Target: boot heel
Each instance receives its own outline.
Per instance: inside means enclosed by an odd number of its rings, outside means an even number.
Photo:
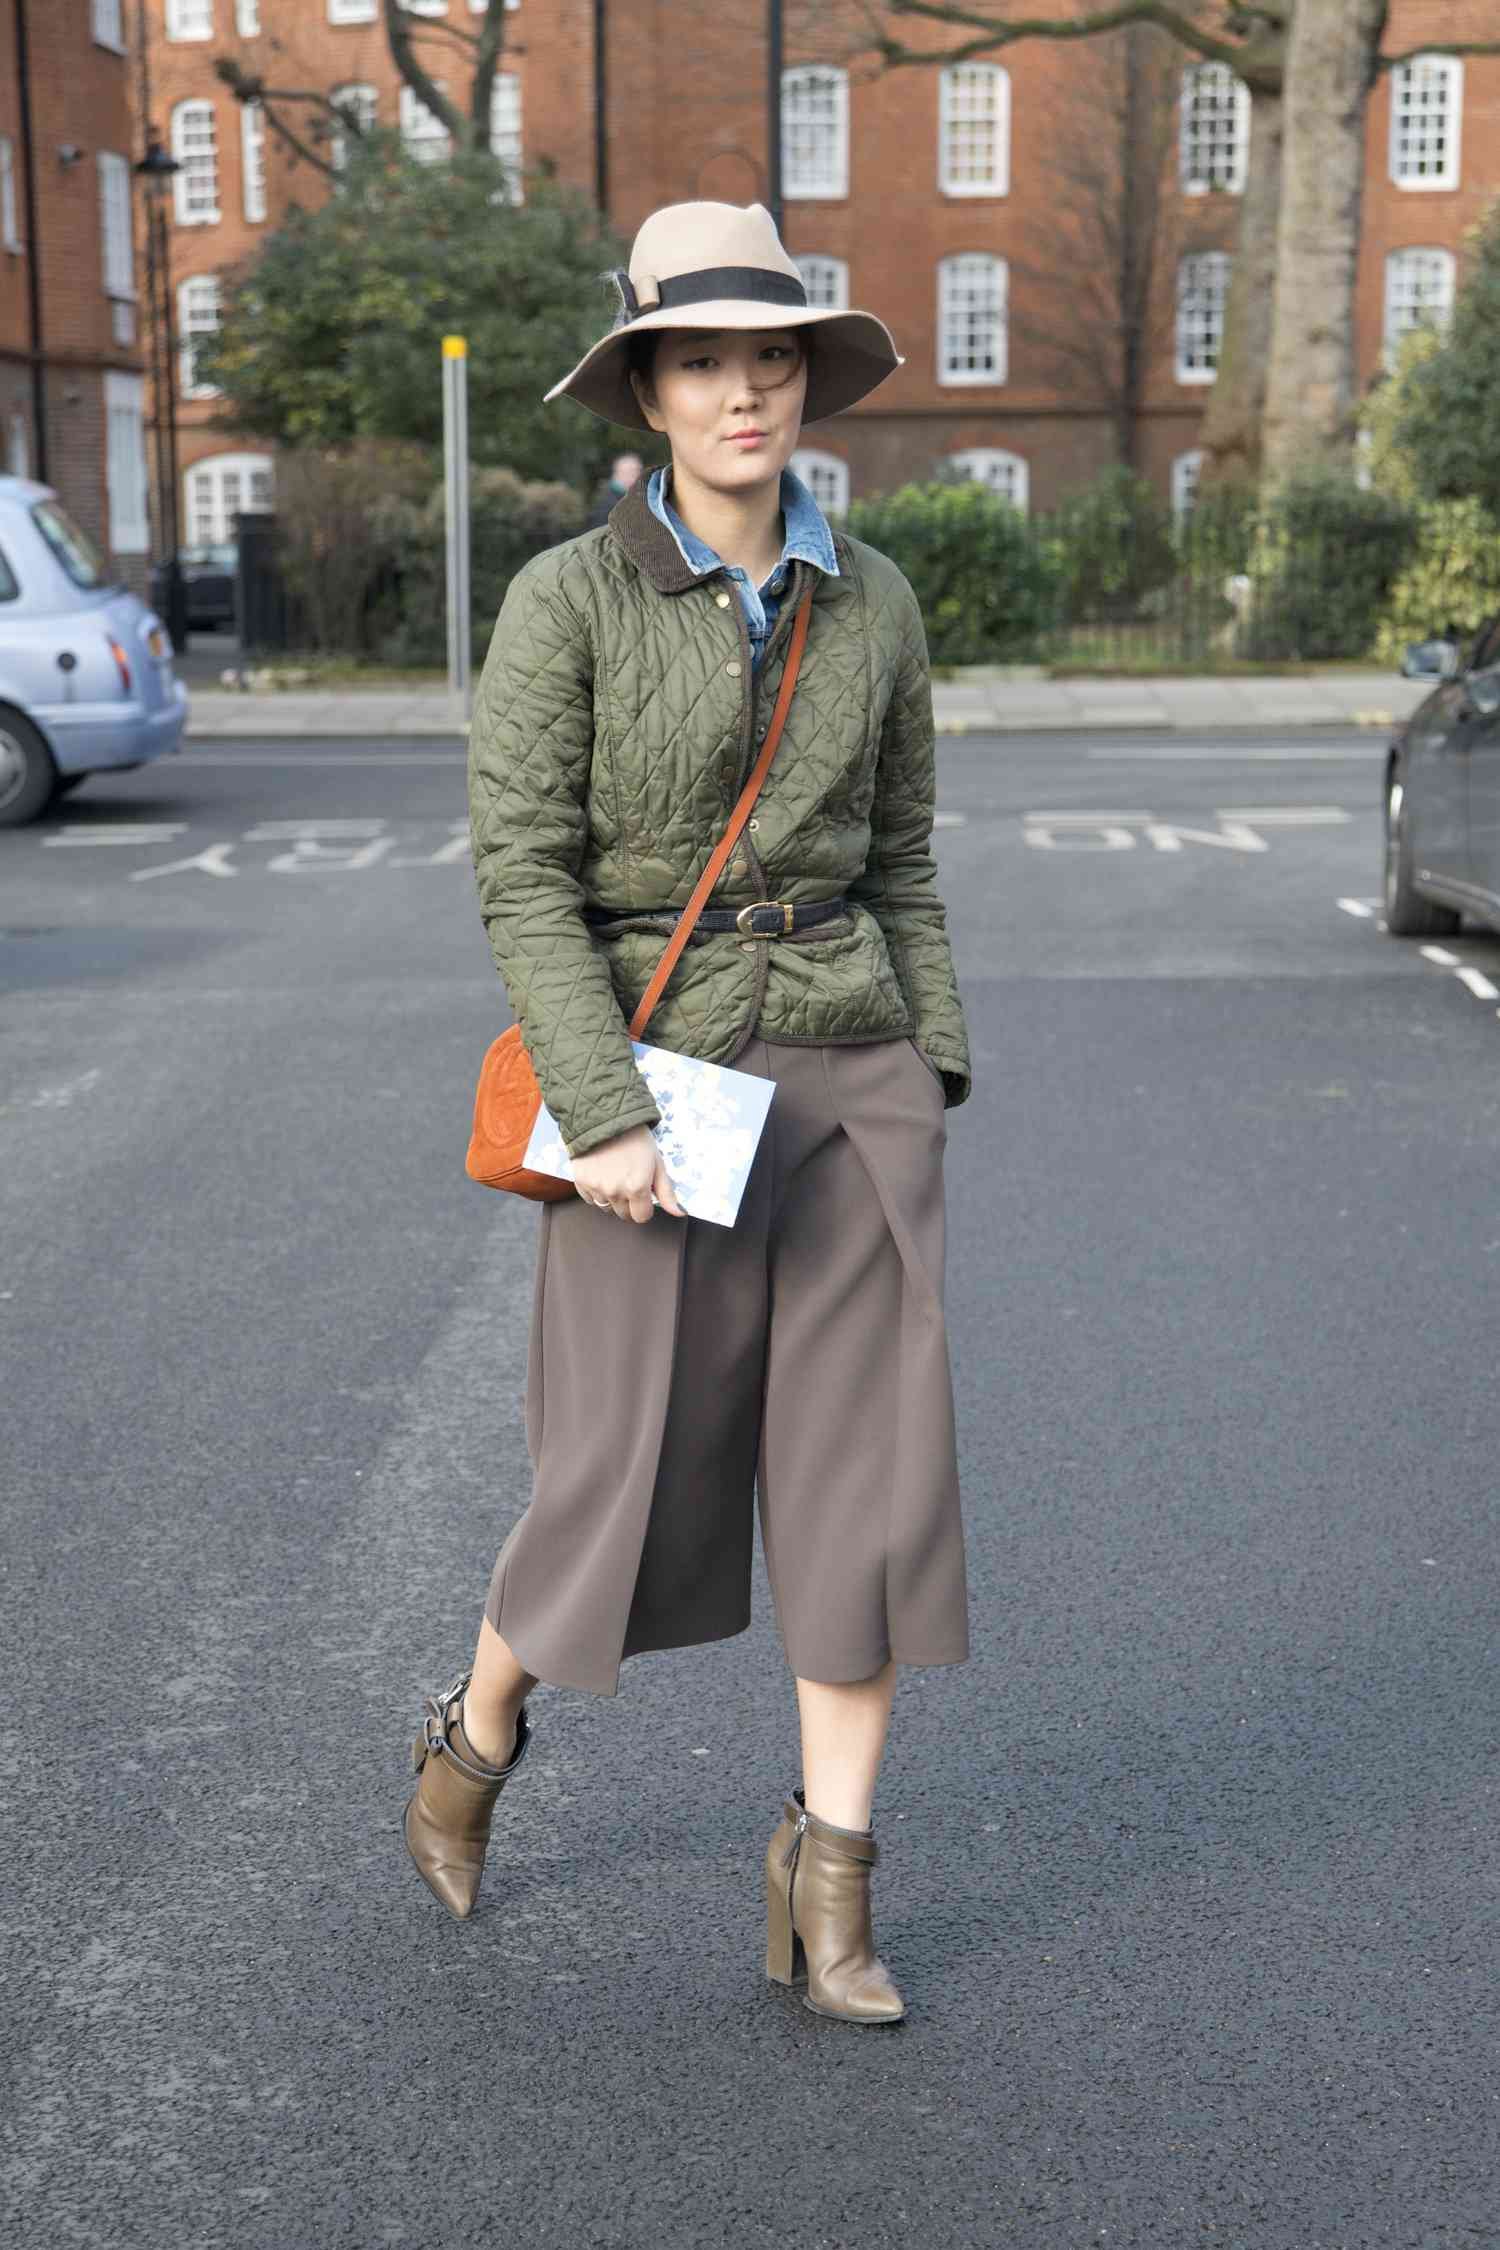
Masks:
[[[806,1982],[806,1962],[803,1946],[792,1925],[788,1890],[773,1882],[769,1890],[766,1974],[771,1981],[790,1986]]]

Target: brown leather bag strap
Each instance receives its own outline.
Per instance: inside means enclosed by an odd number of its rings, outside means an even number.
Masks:
[[[783,729],[808,633],[812,596],[810,585],[797,612],[779,691],[767,734],[754,768],[734,808],[727,827],[706,866],[631,1019],[629,1029],[631,1038],[641,1038],[650,1016],[752,808],[770,766]]]

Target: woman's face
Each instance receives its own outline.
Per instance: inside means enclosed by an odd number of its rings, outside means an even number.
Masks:
[[[663,330],[660,334],[650,377],[632,371],[631,380],[650,426],[670,440],[674,463],[712,488],[728,493],[749,491],[767,482],[777,482],[799,439],[808,370],[796,329],[748,331]]]

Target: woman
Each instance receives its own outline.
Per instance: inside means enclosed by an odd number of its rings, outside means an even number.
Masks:
[[[572,1159],[578,1197],[541,1204],[525,1411],[534,1493],[497,1557],[471,1671],[427,1705],[405,1835],[424,1880],[457,1916],[473,1908],[495,1804],[531,1739],[525,1698],[538,1680],[613,1695],[625,1656],[731,1636],[748,1625],[755,1495],[778,1623],[798,1690],[803,1775],[767,1848],[768,1972],[820,2012],[856,2022],[895,2021],[905,2004],[873,1946],[873,1797],[898,1666],[960,1663],[968,1654],[964,1558],[943,1305],[945,1112],[970,1092],[968,1043],[930,845],[935,761],[925,635],[912,588],[887,557],[830,527],[789,463],[804,421],[844,410],[902,362],[875,316],[812,307],[766,209],[699,201],[658,210],[637,233],[614,327],[555,388],[617,424],[666,436],[672,460],[626,492],[604,525],[532,559],[508,588],[477,694],[470,753],[471,829],[481,909],[537,1078]],[[650,1020],[649,1041],[774,1080],[770,1112],[733,1228],[683,1216],[650,1128],[660,1116],[634,1061],[627,1021],[751,770],[774,703],[799,602],[811,590],[810,628],[782,739],[748,825]]]

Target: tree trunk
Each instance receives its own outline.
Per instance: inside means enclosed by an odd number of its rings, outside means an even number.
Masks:
[[[1239,216],[1239,227],[1216,378],[1208,398],[1199,441],[1204,454],[1199,489],[1232,484],[1258,484],[1261,471],[1261,445],[1271,333],[1279,213],[1282,188],[1283,101],[1282,92],[1250,88],[1251,118],[1248,163]]]
[[[1267,481],[1278,482],[1303,463],[1353,455],[1355,384],[1353,301],[1365,159],[1365,118],[1387,11],[1387,0],[1298,0],[1289,39],[1282,189],[1264,429],[1264,464]]]

